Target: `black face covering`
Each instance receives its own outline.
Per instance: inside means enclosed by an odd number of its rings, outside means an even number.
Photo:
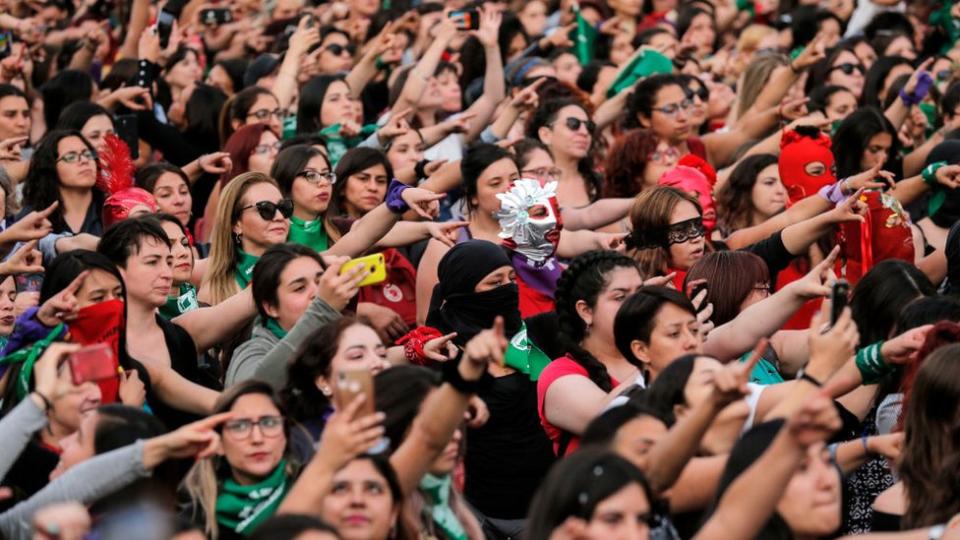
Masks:
[[[518,332],[522,324],[519,309],[519,292],[516,284],[506,284],[482,293],[474,292],[477,284],[495,270],[511,264],[502,247],[487,241],[472,240],[457,245],[444,256],[438,267],[439,282],[434,289],[426,324],[446,333],[457,332],[456,344],[463,345],[481,331],[490,328],[498,315],[504,318],[506,336],[510,337]]]

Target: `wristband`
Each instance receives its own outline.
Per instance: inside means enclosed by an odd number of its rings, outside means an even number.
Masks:
[[[866,430],[864,430],[861,436],[861,442],[863,450],[865,454],[866,455],[870,457],[871,453],[868,448],[868,444],[867,441],[868,435]]]
[[[938,187],[939,183],[936,176],[936,172],[942,167],[947,165],[947,161],[939,161],[930,164],[922,170],[921,175],[925,183],[932,187]]]
[[[402,214],[408,210],[409,210],[409,205],[402,199],[402,192],[411,187],[394,178],[389,185],[385,200],[386,205],[389,210],[396,214]]]
[[[486,370],[478,381],[466,381],[459,372],[459,362],[464,361],[461,354],[461,358],[444,362],[442,372],[442,381],[451,385],[454,389],[463,394],[468,395],[478,394],[479,393],[492,385],[494,381],[493,377]]]
[[[821,382],[807,373],[806,373],[805,369],[801,369],[798,373],[797,380],[807,381],[808,382],[819,388],[820,388],[824,385]]]
[[[865,385],[878,383],[885,376],[894,371],[893,367],[885,363],[881,355],[882,341],[870,345],[857,351],[855,357],[855,364],[862,377],[863,381]]]
[[[821,188],[818,193],[821,197],[835,205],[839,204],[846,200],[847,196],[843,191],[843,186],[847,179],[841,181]]]
[[[404,349],[404,355],[408,363],[415,365],[427,365],[429,361],[424,351],[424,347],[428,341],[442,337],[441,331],[427,326],[421,326],[411,331],[396,341],[396,345],[402,345]]]
[[[375,60],[375,70],[376,68],[379,72],[380,71],[384,70],[387,66],[383,63],[382,59],[378,56]]]
[[[425,167],[430,164],[430,160],[424,159],[418,161],[414,168],[415,175],[418,180],[423,179],[427,177],[425,170]]]

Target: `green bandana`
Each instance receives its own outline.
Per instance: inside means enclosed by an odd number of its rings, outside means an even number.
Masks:
[[[199,307],[196,288],[190,283],[180,284],[177,294],[168,297],[167,302],[159,310],[160,315],[167,320],[171,320],[182,314]]]
[[[28,347],[19,349],[0,359],[0,365],[9,365],[21,363],[23,364],[20,370],[15,389],[18,403],[30,392],[30,380],[33,370],[33,366],[45,349],[54,341],[63,335],[66,329],[65,325],[62,323],[57,326],[43,339],[34,343]]]
[[[343,155],[350,149],[355,147],[377,130],[377,126],[373,124],[364,125],[357,136],[345,138],[340,135],[341,124],[337,123],[320,130],[319,135],[325,137],[328,156],[331,166],[335,167]]]
[[[419,488],[425,499],[424,512],[443,533],[448,540],[466,540],[468,537],[462,525],[449,504],[452,485],[452,476],[448,474],[441,477],[426,473],[420,482]]]
[[[281,327],[277,321],[273,318],[267,318],[264,326],[276,336],[277,338],[282,339],[286,336],[288,332]]]
[[[511,367],[529,375],[531,380],[536,381],[543,370],[552,360],[528,338],[527,330],[524,323],[519,332],[511,339],[504,358],[505,364]]]
[[[322,217],[311,221],[305,221],[294,216],[290,217],[290,226],[287,241],[306,246],[320,253],[329,250],[329,239],[324,226]]]
[[[216,503],[216,514],[218,523],[238,533],[245,535],[253,531],[264,521],[274,514],[289,490],[289,484],[286,475],[286,461],[282,459],[272,474],[261,482],[253,485],[240,485],[230,478],[222,484]]]
[[[260,257],[258,257],[248,254],[238,249],[238,261],[236,267],[235,278],[240,289],[245,289],[252,279],[253,270]]]

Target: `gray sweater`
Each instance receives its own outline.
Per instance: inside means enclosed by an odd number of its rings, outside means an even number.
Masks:
[[[0,481],[4,478],[35,433],[47,425],[47,420],[43,411],[28,396],[15,406],[0,422],[0,441],[4,441],[4,445],[0,445]]]
[[[287,378],[287,367],[300,347],[310,335],[330,322],[339,318],[341,314],[321,299],[317,298],[311,302],[306,311],[283,339],[279,338],[265,327],[261,318],[256,320],[250,339],[239,346],[234,352],[225,376],[224,387],[228,387],[238,382],[254,378],[268,382],[277,390],[285,386]]]

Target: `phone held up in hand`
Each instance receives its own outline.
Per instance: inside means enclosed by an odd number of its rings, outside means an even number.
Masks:
[[[833,327],[841,315],[848,302],[850,286],[846,280],[840,279],[833,284],[831,292],[831,303],[830,326]]]
[[[118,365],[112,350],[108,345],[101,343],[85,347],[72,354],[67,358],[67,362],[70,367],[73,383],[77,385],[87,382],[94,382],[111,379],[118,376]]]
[[[468,30],[475,30],[479,29],[480,23],[479,10],[456,10],[450,12],[448,16],[451,19],[455,22],[458,29],[463,31]]]

